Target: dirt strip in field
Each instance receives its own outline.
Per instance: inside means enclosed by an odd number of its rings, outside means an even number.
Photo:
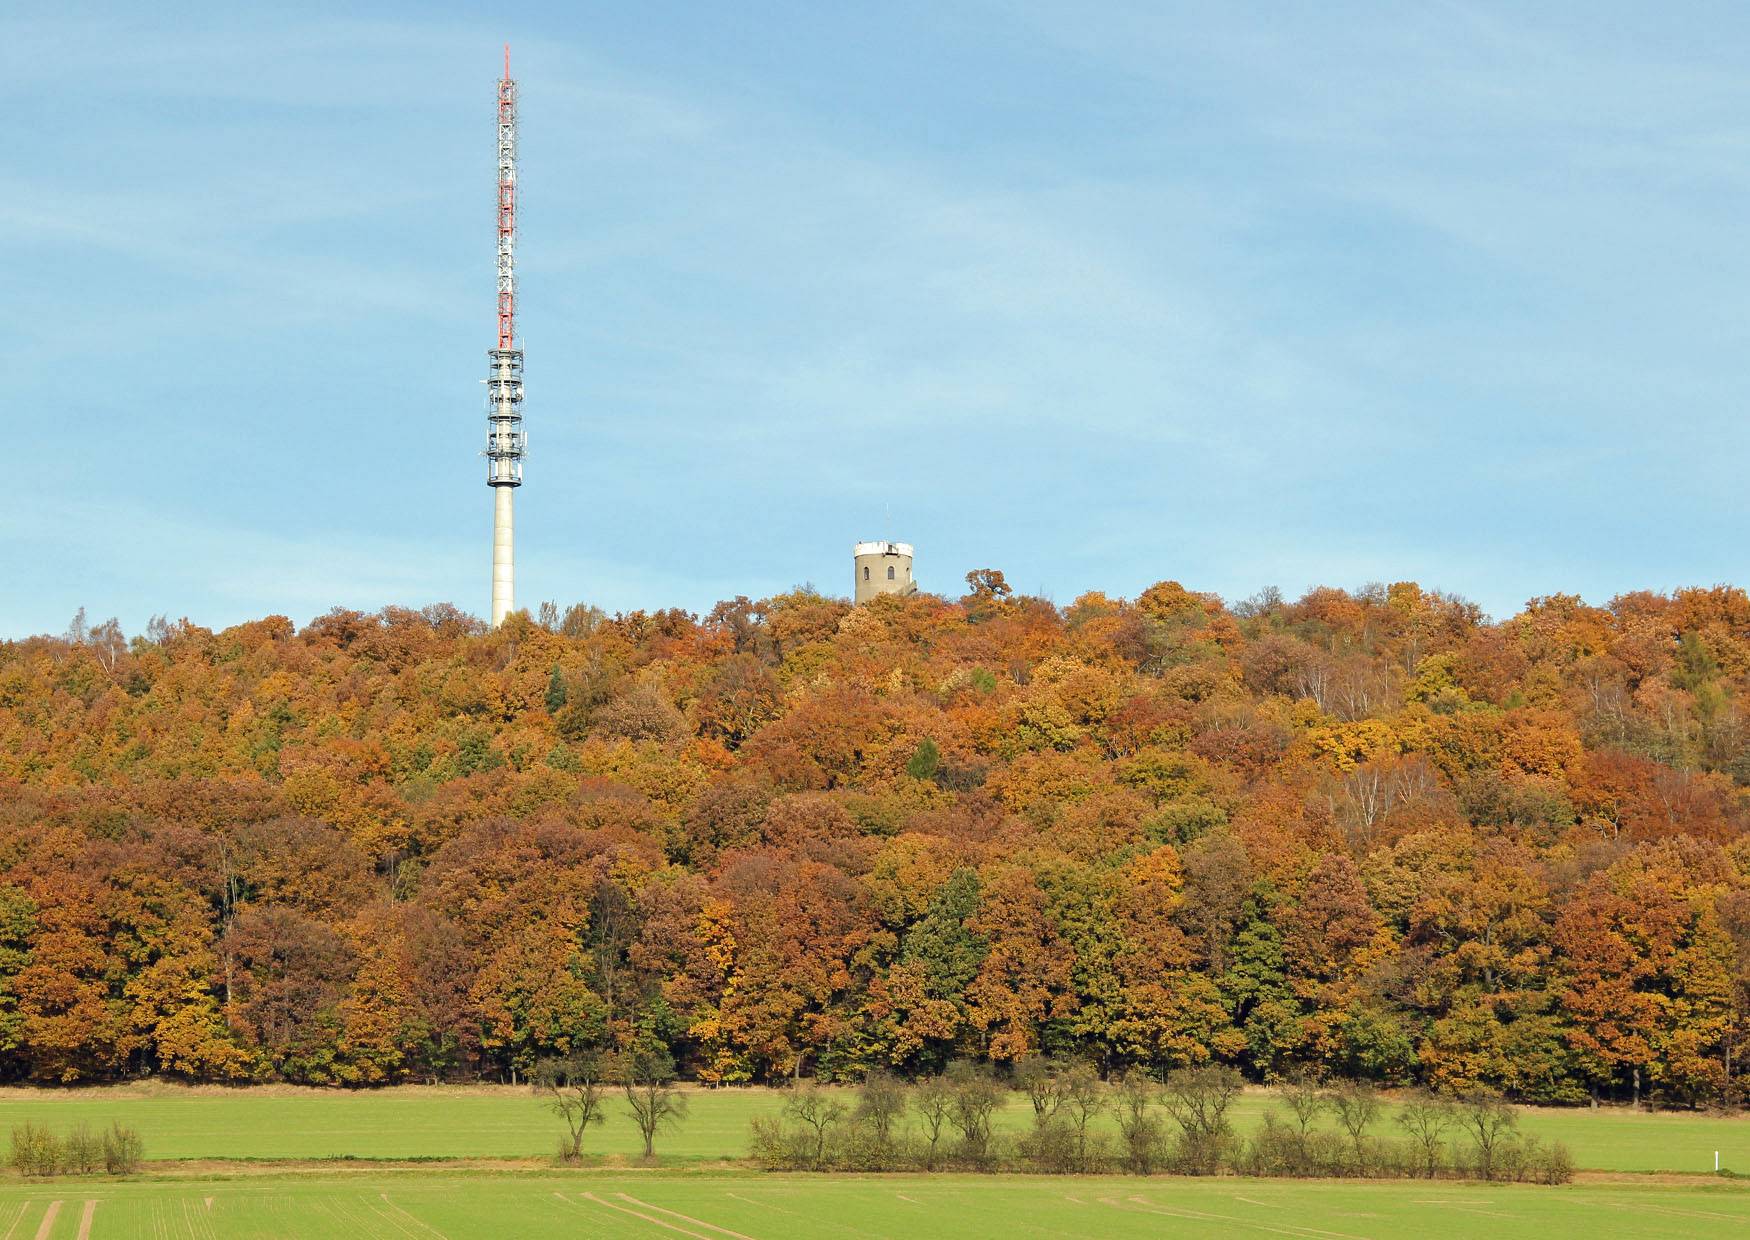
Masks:
[[[35,1235],[35,1240],[48,1240],[63,1203],[59,1200],[54,1200],[49,1205]]]
[[[689,1229],[628,1207],[603,1199],[590,1192],[584,1192],[578,1195],[583,1200],[636,1217],[660,1227],[692,1237],[696,1240],[717,1240],[707,1233],[693,1231]],[[562,1200],[568,1200],[563,1194],[555,1193]]]
[[[1289,1224],[1272,1224],[1235,1216],[1179,1207],[1168,1207],[1133,1194],[1123,1202],[1109,1196],[1098,1199],[1104,1204],[1119,1209],[1187,1220],[1225,1223],[1273,1234],[1306,1238],[1317,1237],[1333,1237],[1342,1240],[1371,1240],[1367,1237]]]
[[[615,1194],[622,1200],[634,1205],[679,1219],[687,1223],[742,1240],[757,1240],[740,1232],[649,1203],[622,1192]]]
[[[399,1218],[441,1240],[450,1240],[447,1236],[441,1231],[422,1220],[391,1200],[386,1192],[380,1192],[379,1196],[386,1207]]]

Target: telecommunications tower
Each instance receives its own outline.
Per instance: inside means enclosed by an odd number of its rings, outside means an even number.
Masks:
[[[513,495],[522,482],[522,465],[527,439],[522,427],[523,355],[515,340],[515,272],[514,267],[516,172],[516,83],[510,76],[508,44],[504,51],[504,74],[498,84],[497,297],[498,336],[496,347],[489,350],[488,405],[488,483],[495,494],[490,624],[496,628],[514,608]]]

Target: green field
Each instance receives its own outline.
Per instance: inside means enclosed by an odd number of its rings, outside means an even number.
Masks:
[[[1733,1188],[1582,1186],[1553,1189],[1522,1186],[1219,1180],[934,1176],[831,1177],[661,1173],[395,1174],[378,1171],[302,1178],[279,1175],[221,1180],[63,1181],[34,1190],[0,1189],[0,1237],[91,1238],[143,1236],[205,1240],[221,1237],[423,1237],[427,1240],[527,1236],[721,1240],[789,1240],[802,1237],[895,1238],[1292,1236],[1313,1240],[1455,1240],[1472,1237],[1666,1237],[1677,1240],[1741,1237],[1750,1231],[1750,1192]]]
[[[38,1183],[0,1176],[0,1240],[90,1240],[94,1237],[389,1237],[458,1240],[515,1236],[692,1237],[696,1240],[787,1240],[792,1237],[965,1237],[1290,1236],[1313,1240],[1440,1240],[1447,1237],[1670,1237],[1676,1240],[1750,1236],[1750,1183],[1705,1176],[1595,1178],[1560,1188],[1444,1181],[1319,1181],[996,1175],[778,1175],[721,1165],[745,1157],[749,1120],[782,1107],[783,1094],[769,1090],[688,1091],[692,1111],[683,1128],[659,1142],[660,1169],[634,1166],[639,1137],[616,1099],[586,1148],[612,1165],[564,1172],[549,1165],[559,1123],[529,1091],[500,1087],[411,1087],[369,1092],[181,1087],[153,1084],[76,1090],[0,1089],[0,1125],[39,1120],[57,1131],[118,1120],[141,1131],[150,1163],[135,1178],[65,1177]],[[1726,1166],[1750,1170],[1750,1118],[1527,1108],[1521,1130],[1570,1145],[1581,1168],[1610,1172],[1706,1172],[1718,1148]],[[1272,1099],[1259,1089],[1237,1103],[1233,1117],[1242,1133],[1255,1125]],[[1025,1128],[1029,1111],[1017,1096],[1002,1117],[1004,1128]]]
[[[76,1090],[0,1089],[0,1133],[27,1119],[62,1130],[82,1120],[98,1126],[116,1119],[141,1131],[149,1159],[271,1159],[538,1158],[552,1154],[559,1124],[527,1090],[504,1087],[413,1087],[355,1092],[277,1088],[247,1090],[147,1085]],[[1750,1173],[1750,1118],[1602,1109],[1523,1109],[1522,1131],[1548,1141],[1565,1141],[1581,1168],[1594,1170],[1699,1172],[1711,1170],[1716,1149],[1725,1167]],[[745,1157],[750,1118],[779,1110],[783,1096],[768,1089],[689,1091],[691,1112],[682,1129],[658,1140],[663,1162],[698,1163]],[[605,1126],[591,1131],[586,1148],[592,1153],[629,1156],[639,1152],[638,1134],[614,1100]],[[1267,1092],[1250,1090],[1232,1112],[1239,1131],[1250,1131],[1271,1102]],[[1017,1096],[1003,1115],[1004,1126],[1017,1131],[1027,1123],[1027,1105]],[[1375,1130],[1381,1136],[1397,1135],[1384,1121]]]

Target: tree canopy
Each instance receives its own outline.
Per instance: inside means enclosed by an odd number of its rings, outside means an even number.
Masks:
[[[1645,1093],[1684,1106],[1739,1098],[1750,1019],[1750,760],[1750,598],[1728,587],[1626,595],[1602,607],[1552,595],[1502,623],[1412,583],[1227,604],[1164,581],[1130,601],[1089,593],[1065,607],[1015,593],[985,569],[964,598],[882,597],[860,608],[809,592],[721,603],[706,616],[547,607],[490,631],[453,608],[331,613],[302,627],[276,616],[218,632],[160,621],[130,642],[113,622],[0,645],[0,1077],[71,1082],[140,1075],[347,1084],[526,1074],[539,1063],[658,1044],[686,1077],[712,1082],[903,1075],[1046,1054],[1087,1057],[1109,1071],[1230,1066],[1257,1080],[1308,1074],[1554,1101]]]

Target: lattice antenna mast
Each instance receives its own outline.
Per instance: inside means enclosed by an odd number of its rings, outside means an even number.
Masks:
[[[510,77],[509,50],[506,44],[504,51],[504,74],[498,85],[498,123],[497,281],[498,295],[498,350],[514,350],[515,286],[514,256],[515,242],[515,200],[517,161],[516,150],[516,82]]]
[[[517,165],[517,85],[510,75],[508,44],[504,51],[504,74],[498,84],[497,295],[498,338],[496,348],[489,350],[488,405],[488,482],[495,495],[491,611],[491,623],[495,628],[514,608],[514,540],[513,491],[522,484],[522,463],[526,450],[526,436],[522,428],[523,354],[515,340],[515,221]]]

